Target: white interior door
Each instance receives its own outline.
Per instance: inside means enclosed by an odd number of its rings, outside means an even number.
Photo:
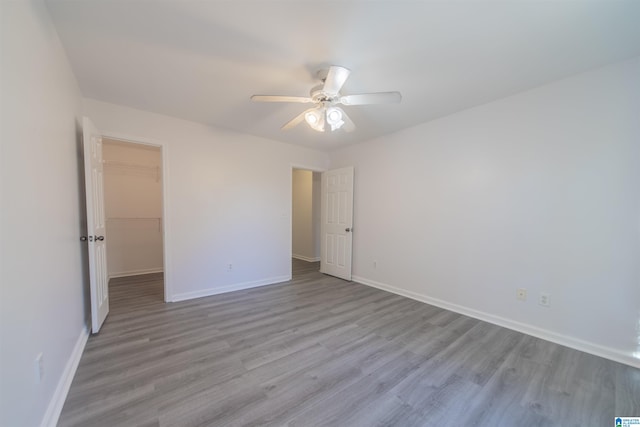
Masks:
[[[109,303],[108,282],[106,258],[104,197],[103,182],[102,139],[97,129],[88,118],[84,116],[83,123],[83,136],[86,198],[87,220],[87,236],[90,282],[91,311],[92,321],[92,333],[98,333],[109,311]]]
[[[321,194],[321,259],[320,272],[351,281],[353,213],[353,197],[354,167],[348,167],[327,171],[322,173]]]

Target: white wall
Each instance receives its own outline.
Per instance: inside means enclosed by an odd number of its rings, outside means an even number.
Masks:
[[[292,192],[293,198],[292,221],[292,249],[293,257],[307,261],[319,261],[320,253],[320,241],[319,234],[320,216],[319,173],[307,170],[295,169],[292,172]]]
[[[70,371],[75,348],[82,348],[87,315],[82,263],[83,244],[79,240],[81,233],[81,211],[84,207],[79,198],[79,149],[77,133],[81,99],[78,87],[45,6],[41,1],[2,1],[1,84],[2,88],[1,159],[1,192],[0,321],[0,426],[34,426],[55,419],[55,406],[63,403],[55,398],[63,395],[64,381]],[[35,357],[41,351],[44,357],[44,377],[42,383],[36,384]]]
[[[331,167],[355,165],[354,274],[357,280],[396,291],[640,366],[640,78],[640,58],[589,72],[372,141],[331,153]],[[551,308],[536,304],[540,292],[551,293]],[[528,288],[528,300],[523,303],[515,299],[516,288]]]
[[[170,287],[167,298],[177,300],[286,280],[290,275],[291,209],[291,164],[303,164],[315,168],[327,168],[329,155],[312,150],[241,134],[216,129],[205,125],[106,103],[85,99],[85,112],[93,120],[100,131],[112,137],[163,144],[166,158],[164,184],[166,188],[165,245],[165,274]],[[228,264],[234,265],[229,272]]]
[[[163,270],[162,214],[162,162],[160,148],[141,144],[124,143],[103,138],[105,210],[107,227],[106,234],[108,277],[119,277],[142,273],[159,272]]]

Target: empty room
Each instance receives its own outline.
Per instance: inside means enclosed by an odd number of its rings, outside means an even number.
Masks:
[[[555,1],[537,0],[326,0],[149,1],[1,0],[0,426],[63,426],[627,426],[640,424],[640,4],[634,0]]]

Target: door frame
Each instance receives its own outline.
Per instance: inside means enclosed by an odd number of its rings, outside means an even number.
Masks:
[[[289,253],[289,280],[292,280],[292,270],[293,246],[292,242],[293,234],[293,170],[297,169],[320,173],[326,172],[329,169],[314,166],[290,163],[289,186]],[[321,202],[321,208],[323,203]],[[322,259],[322,254],[320,256]]]
[[[169,248],[171,247],[170,241],[171,233],[170,234],[168,205],[169,195],[168,191],[169,173],[168,146],[167,142],[151,139],[125,135],[119,133],[104,131],[99,129],[102,137],[122,142],[155,147],[160,149],[162,173],[161,175],[162,197],[162,232],[163,250],[164,302],[172,302],[173,298],[172,289],[171,261],[170,263],[171,256]]]

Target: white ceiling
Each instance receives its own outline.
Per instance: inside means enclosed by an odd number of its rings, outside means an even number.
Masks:
[[[392,132],[612,62],[640,55],[640,1],[521,1],[398,1],[311,0],[155,1],[80,1],[48,0],[48,5],[84,96],[277,140],[322,149],[330,149]],[[404,96],[400,105],[344,107],[357,126],[356,132],[317,133],[303,124],[290,131],[280,131],[281,126],[308,106],[301,104],[259,104],[248,101],[252,94],[307,95],[314,84],[317,70],[333,63],[353,70],[343,89],[343,94],[399,90]]]

